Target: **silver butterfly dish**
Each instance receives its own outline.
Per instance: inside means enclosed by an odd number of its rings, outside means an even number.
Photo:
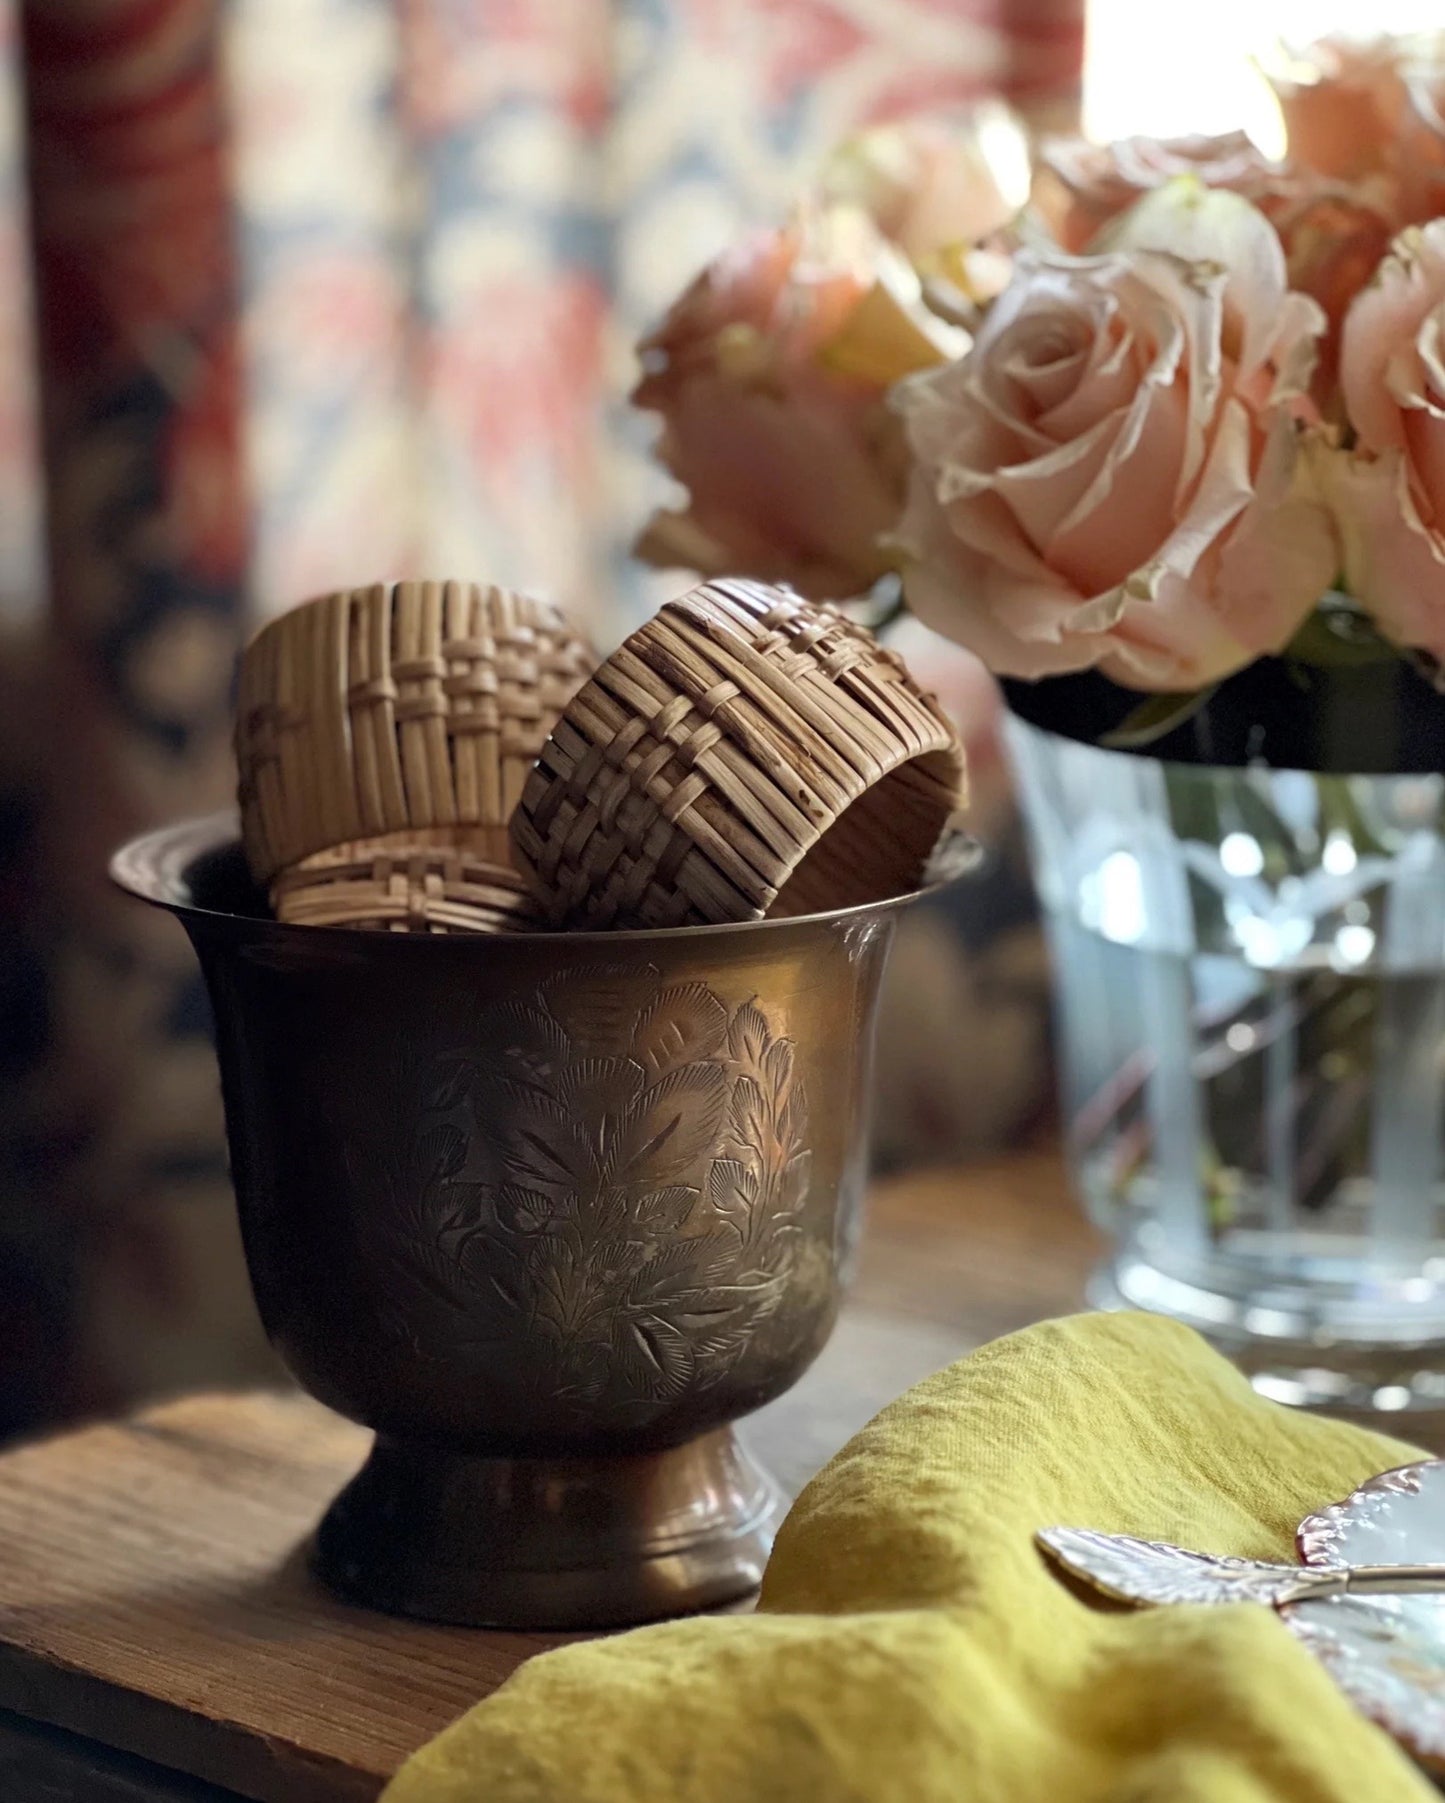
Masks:
[[[1391,1733],[1436,1777],[1445,1776],[1445,1459],[1408,1465],[1372,1478],[1352,1495],[1305,1518],[1297,1530],[1298,1566],[1212,1555],[1164,1543],[1067,1527],[1042,1529],[1035,1538],[1055,1564],[1109,1598],[1138,1605],[1256,1602],[1274,1608],[1363,1713]]]

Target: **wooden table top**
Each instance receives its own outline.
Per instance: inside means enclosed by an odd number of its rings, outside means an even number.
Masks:
[[[332,1600],[306,1574],[304,1545],[326,1503],[363,1460],[367,1435],[303,1397],[254,1394],[173,1401],[125,1422],[97,1425],[0,1455],[0,1712],[0,1791],[7,1797],[203,1798],[228,1793],[273,1803],[345,1803],[374,1798],[402,1760],[527,1659],[564,1637],[443,1628],[385,1618]],[[831,1345],[801,1383],[742,1427],[751,1445],[793,1492],[868,1418],[913,1382],[982,1342],[1033,1320],[1077,1307],[1096,1242],[1072,1204],[1056,1156],[1034,1152],[968,1169],[885,1181],[875,1188],[858,1281]],[[47,1762],[78,1755],[35,1742],[40,1722],[185,1776],[174,1779],[137,1764],[86,1789],[64,1788]],[[6,1787],[5,1773],[36,1773],[24,1791]]]

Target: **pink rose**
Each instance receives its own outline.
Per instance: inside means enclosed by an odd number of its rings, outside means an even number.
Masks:
[[[1058,139],[1043,144],[1035,171],[1031,204],[1059,244],[1069,252],[1085,253],[1101,230],[1144,195],[1183,175],[1193,175],[1207,186],[1237,192],[1259,204],[1285,177],[1285,171],[1265,157],[1243,131],[1221,136],[1198,136],[1166,141],[1137,137],[1099,146],[1081,139]]]
[[[1395,227],[1425,222],[1445,212],[1445,32],[1403,37],[1386,37],[1363,43],[1329,37],[1294,55],[1272,79],[1285,119],[1291,163],[1330,180],[1357,185],[1359,197],[1393,220]]]
[[[1263,217],[1243,199],[1184,180],[1145,198],[1113,230],[1105,253],[1084,260],[1049,254],[1028,256],[963,359],[905,383],[899,396],[916,467],[900,532],[906,594],[926,623],[978,653],[995,672],[1029,678],[1093,666],[1129,687],[1189,691],[1286,644],[1335,574],[1337,556],[1327,512],[1304,483],[1294,418],[1322,321],[1316,304],[1288,290],[1281,244]]]
[[[1388,250],[1397,225],[1377,201],[1374,183],[1355,188],[1322,182],[1270,211],[1270,218],[1284,246],[1289,287],[1315,299],[1325,315],[1326,325],[1311,386],[1321,409],[1332,417],[1339,411],[1338,368],[1343,323],[1351,304],[1371,278]]]
[[[1029,148],[1018,117],[1002,102],[987,102],[952,120],[920,120],[874,127],[842,143],[824,167],[819,190],[826,203],[854,205],[866,212],[882,233],[917,263],[955,245],[975,246],[1008,224],[1023,204],[1028,190]]]
[[[1346,585],[1392,642],[1424,650],[1445,662],[1445,223],[1445,218],[1402,233],[1372,284],[1359,295],[1346,317],[1341,356],[1341,384],[1348,417],[1356,435],[1354,455],[1321,449],[1317,461],[1337,517],[1344,553]]]
[[[1035,174],[1032,207],[1066,251],[1085,253],[1111,223],[1146,194],[1183,175],[1192,175],[1209,188],[1229,190],[1252,202],[1273,224],[1285,247],[1289,286],[1318,300],[1326,313],[1327,329],[1314,379],[1314,391],[1323,402],[1332,394],[1340,328],[1349,302],[1373,271],[1402,222],[1395,184],[1378,175],[1358,184],[1327,178],[1300,165],[1275,163],[1264,156],[1243,132],[1219,137],[1198,137],[1165,142],[1140,137],[1101,147],[1076,139],[1046,144]]]
[[[1283,114],[1290,158],[1317,173],[1349,182],[1391,171],[1394,161],[1394,146],[1407,106],[1405,63],[1408,52],[1405,40],[1382,38],[1363,43],[1330,36],[1293,55],[1283,69],[1270,75]]]
[[[905,482],[900,430],[884,404],[895,380],[959,352],[967,338],[926,311],[913,270],[858,211],[839,208],[807,211],[784,228],[756,233],[713,263],[681,297],[658,329],[640,345],[643,374],[632,399],[663,416],[660,458],[689,492],[688,508],[655,515],[637,548],[652,563],[688,567],[706,576],[733,571],[791,584],[812,598],[845,598],[865,591],[890,564],[879,538],[897,522]]]
[[[1401,223],[1423,223],[1445,213],[1445,69],[1438,65],[1418,67],[1407,79],[1407,103],[1402,117],[1398,148],[1398,209]]]

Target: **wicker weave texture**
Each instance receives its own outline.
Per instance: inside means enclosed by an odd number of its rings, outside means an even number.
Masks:
[[[267,624],[249,646],[242,663],[237,730],[243,840],[257,879],[267,881],[315,854],[419,830],[467,829],[454,843],[470,857],[506,870],[511,862],[506,826],[542,744],[563,707],[596,663],[595,653],[556,609],[536,598],[471,583],[417,581],[340,591],[302,605]]]
[[[292,865],[272,880],[270,895],[277,917],[290,923],[422,934],[535,930],[543,921],[526,881],[510,866],[502,866],[469,845],[466,828],[445,828],[410,832],[333,848]]]
[[[664,926],[797,914],[880,899],[913,887],[950,816],[961,803],[964,758],[956,734],[933,700],[915,686],[900,660],[860,628],[782,591],[738,579],[709,583],[666,605],[599,668],[568,704],[522,793],[511,827],[519,861],[531,874],[550,921],[587,926]]]

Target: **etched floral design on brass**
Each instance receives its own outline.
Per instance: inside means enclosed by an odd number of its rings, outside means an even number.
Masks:
[[[776,1033],[755,998],[730,1008],[702,981],[648,989],[639,1015],[637,973],[600,970],[543,987],[534,1005],[508,1007],[482,1020],[477,1038],[487,1055],[439,1055],[424,1072],[421,1124],[389,1172],[392,1267],[406,1282],[457,1315],[453,1343],[493,1349],[510,1340],[551,1399],[644,1420],[732,1374],[774,1318],[799,1265],[827,1257],[801,1223],[810,1180],[806,1100],[789,1038]]]

